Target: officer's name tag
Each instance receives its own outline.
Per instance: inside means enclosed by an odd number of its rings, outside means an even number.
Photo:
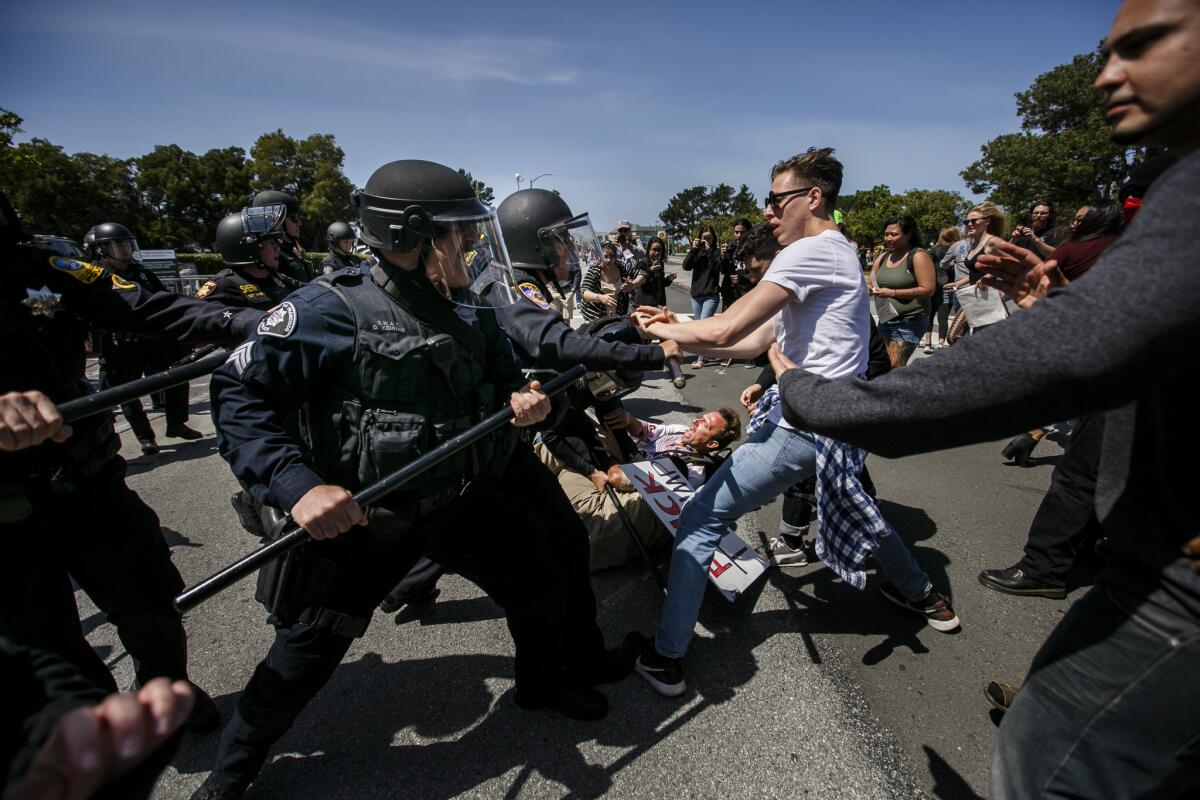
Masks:
[[[661,457],[652,460],[621,465],[621,469],[641,496],[673,536],[679,527],[679,518],[683,506],[696,492],[668,457]],[[723,536],[708,570],[708,578],[730,602],[752,585],[766,570],[769,564],[732,531]]]

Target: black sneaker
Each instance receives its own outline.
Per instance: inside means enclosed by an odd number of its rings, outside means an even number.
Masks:
[[[591,687],[571,686],[562,686],[544,695],[534,696],[515,692],[514,700],[519,707],[527,709],[550,709],[573,719],[590,721],[604,718],[608,712],[608,701],[604,694]]]
[[[943,632],[953,631],[960,627],[960,621],[946,596],[932,590],[921,599],[916,601],[911,601],[904,597],[895,587],[888,583],[884,583],[880,588],[881,594],[890,601],[901,607],[923,616],[928,624],[936,630]]]
[[[248,532],[263,539],[268,537],[259,514],[258,506],[246,490],[242,490],[232,496],[230,502],[238,517],[240,525]]]
[[[379,608],[384,613],[395,613],[405,606],[413,607],[425,605],[430,607],[440,594],[440,590],[435,584],[418,595],[410,596],[407,593],[395,590],[380,603]]]
[[[665,697],[677,697],[683,694],[687,689],[683,674],[682,659],[665,657],[658,653],[652,640],[648,640],[634,663],[634,670],[646,680],[656,692]]]
[[[165,432],[168,437],[189,440],[197,440],[203,438],[204,434],[183,424],[176,425],[168,425]]]
[[[149,456],[150,455],[154,455],[159,453],[159,449],[154,440],[139,440],[139,444],[143,455]]]
[[[770,561],[780,568],[807,566],[810,562],[802,538],[798,541],[792,537],[783,534],[769,540],[767,555]]]

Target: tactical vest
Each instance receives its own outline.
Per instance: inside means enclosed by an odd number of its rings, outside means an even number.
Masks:
[[[497,408],[494,389],[487,380],[483,363],[469,348],[414,315],[376,283],[370,274],[347,269],[317,280],[341,298],[353,315],[355,344],[352,358],[345,360],[339,378],[304,409],[306,434],[316,470],[329,482],[360,488],[383,478],[465,430]],[[453,494],[493,456],[489,440],[445,460],[407,483],[381,504],[389,508],[409,507],[416,500]]]

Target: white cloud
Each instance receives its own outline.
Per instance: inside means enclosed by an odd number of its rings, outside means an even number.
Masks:
[[[458,36],[408,29],[396,31],[362,27],[338,18],[319,17],[301,12],[268,13],[261,19],[253,17],[250,4],[233,13],[207,7],[158,5],[135,9],[100,9],[91,6],[57,7],[53,12],[27,7],[4,25],[8,30],[43,35],[87,36],[92,43],[108,43],[128,48],[146,40],[184,44],[192,43],[262,56],[263,72],[272,72],[271,56],[309,67],[326,62],[422,76],[438,82],[494,81],[527,86],[566,85],[578,80],[578,72],[554,59],[569,49],[556,41],[535,37]]]

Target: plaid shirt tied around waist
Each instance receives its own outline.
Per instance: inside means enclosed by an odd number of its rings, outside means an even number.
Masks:
[[[816,455],[816,500],[817,512],[816,555],[832,570],[846,582],[861,590],[865,588],[866,578],[864,567],[866,560],[874,551],[880,538],[894,533],[873,500],[864,489],[859,478],[867,455],[865,450],[824,436],[814,435]],[[752,434],[767,423],[777,424],[781,416],[780,397],[777,387],[771,387],[761,398],[747,427],[748,434]]]

